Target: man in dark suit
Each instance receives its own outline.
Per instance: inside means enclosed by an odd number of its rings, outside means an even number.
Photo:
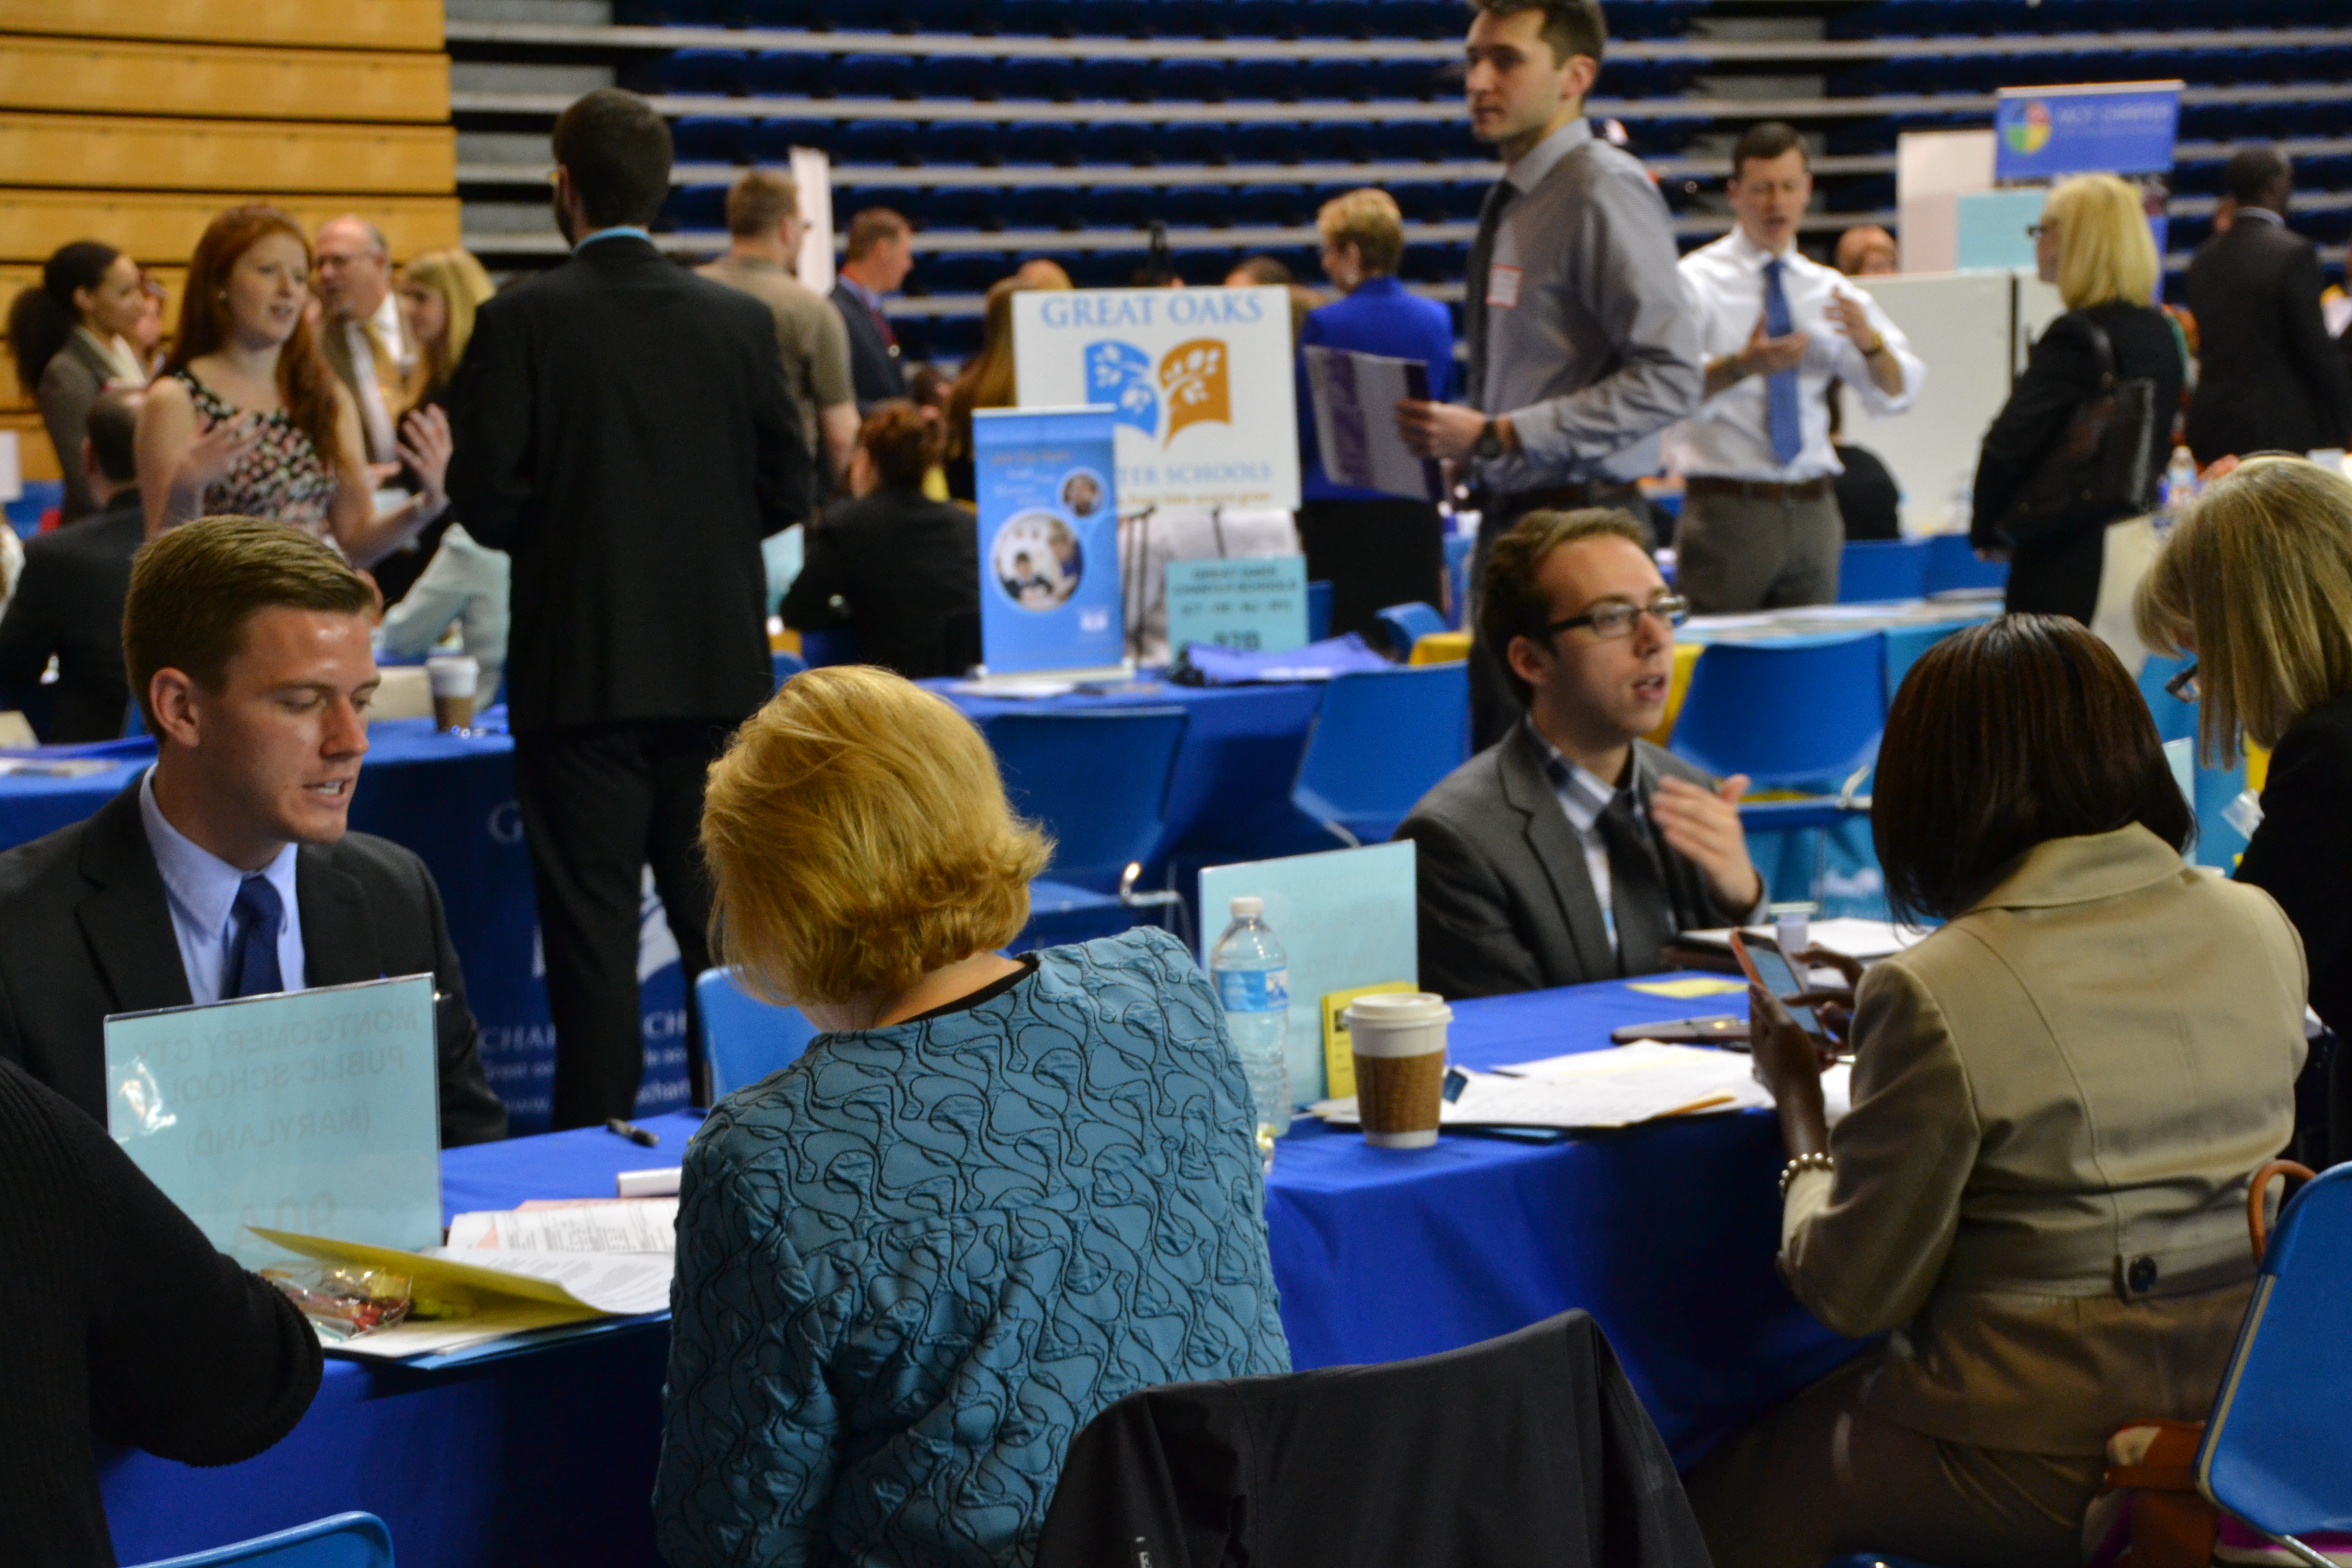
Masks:
[[[1761,913],[1766,887],[1748,853],[1735,805],[1748,782],[1739,775],[1719,784],[1640,738],[1662,722],[1672,677],[1674,625],[1685,612],[1651,562],[1645,527],[1621,510],[1529,511],[1496,542],[1484,579],[1480,632],[1499,651],[1526,715],[1501,740],[1455,770],[1420,800],[1396,834],[1416,843],[1420,984],[1450,998],[1499,994],[1654,972],[1664,966],[1661,947],[1678,930],[1747,922]]]
[[[469,532],[512,557],[512,621],[507,678],[520,814],[532,857],[557,1054],[552,1121],[561,1129],[631,1114],[644,1064],[637,975],[642,869],[650,863],[688,982],[709,964],[709,894],[696,846],[705,772],[731,730],[772,692],[761,539],[802,521],[811,491],[810,458],[766,307],[757,299],[672,265],[645,233],[667,195],[672,150],[667,125],[642,98],[609,89],[583,96],[560,116],[553,132],[559,214],[575,253],[553,271],[484,303],[449,397],[455,447],[448,485]],[[690,1066],[699,1069],[698,1033],[689,1026]]]
[[[920,487],[941,446],[941,425],[910,402],[886,404],[866,421],[849,465],[850,500],[837,504],[808,533],[805,564],[780,607],[786,625],[801,631],[829,630],[845,624],[855,629],[859,659],[916,679],[964,674],[981,658],[977,527],[971,511],[926,498]]]
[[[2200,247],[2186,275],[2186,301],[2198,324],[2200,372],[2187,419],[2187,442],[2200,465],[2227,455],[2342,447],[2352,441],[2352,373],[2325,329],[2320,300],[2323,280],[2313,243],[2285,228],[2284,217],[2293,192],[2289,161],[2272,146],[2239,149],[2226,168],[2230,226]]]
[[[142,394],[128,387],[101,392],[89,406],[80,459],[98,511],[26,542],[23,569],[0,626],[0,689],[14,694],[36,689],[52,656],[59,665],[45,740],[54,743],[96,742],[122,735],[130,700],[121,646],[121,622],[132,557],[144,540],[144,516],[135,480],[134,436]]]
[[[89,818],[0,856],[0,1059],[12,1060],[101,1121],[108,1116],[103,1026],[106,1016],[427,973],[435,978],[441,1141],[447,1146],[503,1138],[507,1113],[484,1079],[478,1037],[435,882],[421,860],[404,847],[345,827],[366,744],[366,710],[379,680],[369,641],[373,591],[329,546],[291,528],[246,518],[214,518],[173,530],[139,556],[123,616],[127,666],[158,749],[157,764]]]
[[[855,396],[861,417],[880,402],[908,395],[896,335],[883,310],[887,297],[899,289],[913,265],[910,226],[902,216],[885,207],[861,209],[850,222],[844,258],[830,298],[848,331]]]

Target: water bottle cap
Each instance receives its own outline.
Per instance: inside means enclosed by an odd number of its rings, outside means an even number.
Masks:
[[[1263,898],[1255,896],[1241,896],[1233,898],[1230,904],[1231,917],[1237,919],[1260,917],[1263,913],[1265,906]]]

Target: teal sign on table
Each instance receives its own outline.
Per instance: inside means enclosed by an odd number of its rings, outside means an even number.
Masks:
[[[441,1238],[436,1058],[433,977],[418,975],[107,1018],[105,1026],[109,1128],[134,1162],[219,1247],[250,1268],[281,1254],[245,1228],[257,1225],[404,1249],[437,1245]]]
[[[1264,921],[1286,953],[1291,1004],[1286,1046],[1294,1099],[1304,1104],[1325,1097],[1325,1073],[1320,999],[1331,993],[1396,981],[1418,984],[1414,845],[1402,842],[1207,868],[1199,876],[1202,966],[1227,922],[1231,899],[1252,895],[1265,900]]]
[[[1288,652],[1308,643],[1305,557],[1301,555],[1239,559],[1213,559],[1171,562],[1166,567],[1167,637],[1171,649],[1198,642],[1245,652]]]
[[[982,662],[990,675],[1048,671],[1108,670],[1120,666],[1125,657],[1114,453],[1115,416],[1111,407],[975,411],[973,434],[981,585]]]

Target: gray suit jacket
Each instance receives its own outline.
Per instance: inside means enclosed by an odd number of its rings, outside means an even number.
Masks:
[[[1458,767],[1420,800],[1394,836],[1416,844],[1420,985],[1449,998],[1512,994],[1616,977],[1620,968],[1578,837],[1559,802],[1526,726],[1517,724],[1498,742]],[[1669,902],[1664,924],[1672,930],[1731,925],[1749,911],[1722,909],[1697,868],[1660,842],[1658,847]],[[1713,787],[1712,778],[1647,742],[1635,741],[1639,773],[1646,782],[1669,774]]]
[[[37,393],[44,422],[60,465],[64,488],[60,521],[70,524],[99,509],[83,470],[81,454],[89,406],[105,387],[113,369],[77,333],[54,355],[44,371]]]

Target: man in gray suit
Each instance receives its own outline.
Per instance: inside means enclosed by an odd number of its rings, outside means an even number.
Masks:
[[[1526,714],[1501,740],[1453,772],[1418,803],[1396,834],[1417,844],[1420,984],[1450,998],[1507,994],[1659,971],[1663,945],[1677,930],[1748,922],[1760,913],[1767,889],[1748,852],[1736,807],[1749,781],[1740,774],[1718,783],[1640,738],[1662,722],[1672,679],[1674,627],[1685,613],[1650,559],[1645,528],[1622,510],[1597,509],[1528,512],[1496,541],[1484,579],[1478,633],[1496,649]]]

